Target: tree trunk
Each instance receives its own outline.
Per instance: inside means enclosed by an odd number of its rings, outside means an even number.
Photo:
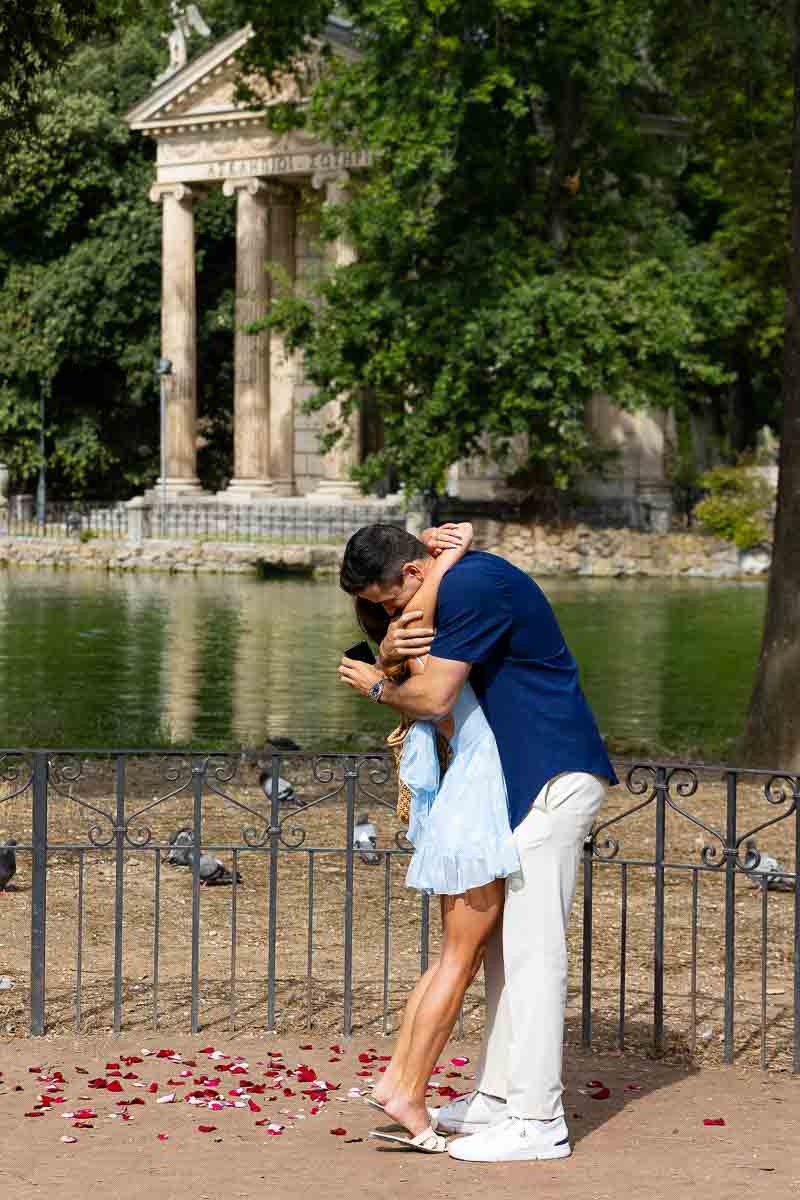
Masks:
[[[756,679],[744,733],[738,750],[744,765],[766,766],[800,772],[800,704],[797,699],[800,682],[800,0],[794,0],[789,9],[793,43],[794,107],[791,176],[791,226],[783,367],[783,416],[776,519],[765,623]]]

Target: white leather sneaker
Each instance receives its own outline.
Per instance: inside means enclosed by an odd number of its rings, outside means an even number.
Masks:
[[[493,1162],[558,1159],[569,1156],[571,1152],[567,1125],[563,1117],[548,1121],[525,1119],[509,1116],[471,1136],[459,1139],[448,1146],[448,1153],[455,1159],[473,1162]]]
[[[478,1133],[497,1121],[502,1119],[506,1110],[506,1101],[477,1091],[473,1091],[452,1101],[447,1105],[436,1110],[436,1128],[453,1133]]]

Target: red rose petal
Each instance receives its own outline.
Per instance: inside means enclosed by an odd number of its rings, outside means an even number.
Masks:
[[[81,1120],[73,1122],[73,1128],[91,1129],[95,1128],[91,1122]]]
[[[468,1065],[469,1061],[470,1061],[468,1057],[462,1056],[457,1057],[453,1057],[450,1061],[453,1066],[462,1067]]]
[[[122,1085],[119,1080],[113,1079],[107,1086],[107,1090],[110,1092],[121,1092],[124,1090]]]
[[[169,1139],[169,1135],[166,1133],[160,1133],[156,1136],[158,1140],[163,1142]]]
[[[625,1085],[625,1091],[642,1091],[642,1085],[635,1083],[629,1083]]]
[[[155,1081],[154,1081],[149,1084],[147,1091],[151,1094],[157,1093],[159,1084]]]
[[[261,1106],[251,1099],[248,1099],[248,1106],[251,1112],[261,1112]]]
[[[591,1098],[597,1100],[602,1100],[607,1099],[610,1095],[610,1090],[606,1087],[601,1087],[589,1094]]]
[[[605,1086],[603,1082],[598,1080],[594,1080],[586,1083],[586,1088],[601,1088]]]
[[[310,1044],[300,1045],[299,1049],[304,1051],[311,1050],[313,1049],[313,1045]]]
[[[725,1126],[726,1122],[723,1118],[707,1118],[703,1120],[704,1126]]]
[[[337,1127],[330,1130],[330,1133],[335,1136],[345,1136],[347,1132],[343,1127]]]
[[[218,1127],[211,1125],[200,1125],[196,1128],[198,1132],[205,1133],[215,1132]]]
[[[43,1117],[45,1114],[44,1110],[37,1110],[35,1111],[29,1111],[24,1113],[24,1117]]]
[[[215,1052],[215,1048],[212,1046],[208,1046],[201,1049],[197,1052],[205,1054],[210,1054]]]

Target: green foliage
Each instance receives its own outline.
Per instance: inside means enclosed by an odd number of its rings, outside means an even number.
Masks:
[[[368,458],[359,475],[368,484],[393,468],[412,492],[439,485],[449,464],[486,448],[502,459],[528,437],[529,466],[561,487],[593,454],[583,421],[586,403],[599,390],[624,405],[705,403],[728,385],[734,374],[717,351],[743,320],[745,301],[724,296],[720,261],[697,245],[671,199],[687,157],[681,145],[647,132],[641,114],[666,106],[642,48],[650,36],[651,4],[628,0],[590,7],[575,0],[355,0],[348,6],[360,58],[331,55],[306,109],[276,113],[275,122],[303,122],[336,143],[369,150],[375,166],[354,184],[352,202],[323,211],[323,236],[351,238],[359,257],[309,294],[284,299],[272,319],[306,355],[306,375],[317,387],[310,406],[319,410],[344,393],[343,417],[366,395],[382,417],[386,449]],[[273,72],[321,29],[325,10],[316,0],[286,5],[237,1],[237,10],[253,21],[256,35],[248,50],[250,66]],[[329,442],[342,434],[341,426],[327,430]]]
[[[35,129],[8,158],[8,172],[14,184],[0,196],[0,455],[10,465],[14,489],[26,488],[39,465],[39,393],[45,390],[48,479],[52,494],[124,496],[154,481],[158,471],[158,387],[153,368],[159,352],[161,285],[161,215],[148,196],[153,172],[153,144],[127,130],[122,114],[147,92],[164,59],[158,20],[147,26],[131,25],[115,41],[100,39],[74,53],[68,71],[43,81]],[[233,270],[231,202],[216,192],[197,211],[200,376],[203,381],[199,403],[204,430],[213,430],[213,445],[202,451],[199,464],[208,485],[221,485],[228,465],[222,459],[230,426]]]
[[[701,481],[708,494],[694,507],[694,516],[706,532],[734,543],[741,550],[750,549],[769,540],[770,533],[769,522],[774,500],[773,490],[765,480],[747,468],[726,466],[717,468],[705,474]]]

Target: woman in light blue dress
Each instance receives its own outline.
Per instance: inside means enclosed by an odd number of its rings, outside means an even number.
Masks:
[[[423,1152],[440,1153],[446,1150],[445,1138],[435,1131],[435,1114],[424,1102],[431,1073],[451,1033],[465,993],[481,965],[485,946],[502,914],[506,878],[520,868],[509,823],[505,782],[495,739],[469,682],[462,687],[451,714],[438,728],[449,739],[452,757],[442,780],[433,722],[415,720],[405,737],[399,771],[412,796],[408,837],[415,849],[406,878],[407,885],[441,897],[443,937],[440,954],[418,982],[407,1004],[392,1061],[375,1089],[370,1103],[407,1128],[410,1138],[375,1131],[372,1136],[400,1142]],[[422,612],[417,624],[432,627],[439,585],[445,573],[470,548],[473,527],[459,524],[450,540],[452,546],[441,551],[407,608]],[[365,607],[357,607],[367,632],[375,637],[375,627],[364,621]],[[424,670],[424,659],[411,664],[412,672]]]

